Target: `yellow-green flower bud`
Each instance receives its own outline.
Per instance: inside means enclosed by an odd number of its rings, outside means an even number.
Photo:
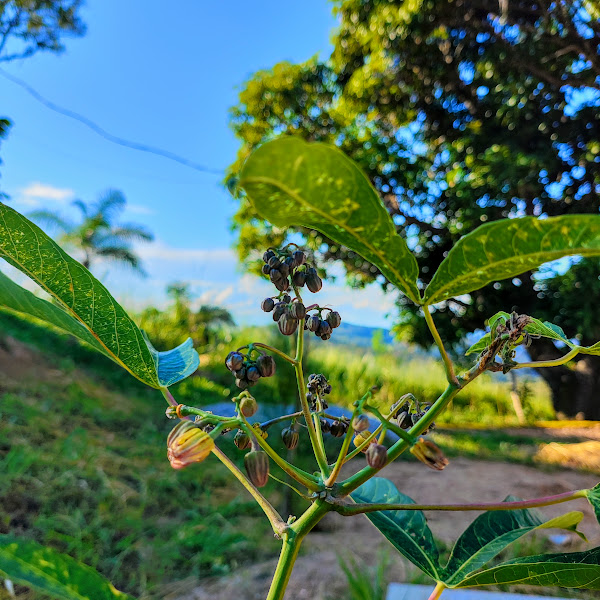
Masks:
[[[442,470],[450,463],[440,448],[434,443],[421,437],[417,441],[410,450],[411,453],[422,462],[431,468],[437,470]]]
[[[215,446],[214,440],[205,432],[189,421],[180,421],[170,433],[167,440],[167,456],[173,468],[180,469],[193,463],[201,462],[208,456]]]

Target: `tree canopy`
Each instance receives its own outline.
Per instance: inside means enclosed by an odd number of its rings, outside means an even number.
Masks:
[[[61,52],[65,49],[61,38],[67,36],[82,36],[85,32],[85,27],[79,16],[79,11],[83,0],[0,0],[0,63],[20,58],[28,57],[39,51]]]
[[[548,216],[573,213],[596,213],[600,206],[600,21],[600,2],[564,0],[559,2],[432,0],[344,0],[333,3],[340,22],[333,36],[333,55],[323,62],[316,57],[302,64],[281,63],[251,76],[240,93],[239,104],[232,109],[232,127],[243,144],[229,175],[233,179],[250,150],[277,135],[294,135],[335,144],[359,164],[375,186],[399,230],[418,257],[424,284],[459,237],[486,221],[521,215]],[[528,274],[517,279],[497,282],[474,294],[438,305],[436,319],[445,339],[459,346],[466,333],[483,326],[484,320],[499,310],[518,310],[566,326],[584,342],[598,338],[600,325],[584,328],[582,318],[569,322],[556,297],[562,270],[547,270],[543,277]],[[241,257],[299,232],[282,232],[256,217],[242,197],[235,220]],[[310,246],[321,251],[327,261],[342,261],[352,283],[360,285],[376,280],[388,285],[374,267],[356,255],[313,232],[301,231]],[[404,336],[426,345],[431,342],[413,303],[399,296],[398,328]],[[592,294],[597,286],[598,263],[578,268],[580,295]],[[552,345],[537,344],[530,352],[559,355]],[[575,411],[571,397],[563,410]]]

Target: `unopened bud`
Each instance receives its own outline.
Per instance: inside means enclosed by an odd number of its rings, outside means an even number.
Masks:
[[[248,418],[253,416],[258,410],[258,405],[256,400],[251,396],[246,396],[240,401],[239,405],[240,411],[244,417]]]
[[[244,460],[245,468],[249,478],[256,487],[264,487],[268,481],[269,471],[269,460],[267,454],[262,451],[250,451],[245,455]]]
[[[339,437],[343,436],[346,432],[346,426],[343,421],[336,420],[331,423],[330,433],[334,437]]]
[[[359,414],[353,419],[352,423],[353,429],[357,432],[362,432],[368,429],[369,425],[369,418],[363,414]]]
[[[205,432],[189,421],[180,421],[170,433],[167,440],[167,456],[173,468],[180,469],[193,463],[201,462],[208,456],[215,446],[214,440]]]
[[[366,459],[369,466],[376,469],[381,469],[386,465],[387,459],[387,449],[384,445],[373,443],[367,448],[366,453]]]
[[[282,440],[286,448],[291,450],[297,447],[299,440],[299,433],[291,427],[283,429],[282,434]]]
[[[234,437],[234,443],[240,450],[244,450],[250,447],[251,444],[249,436],[242,430],[238,430],[238,431]]]
[[[371,436],[371,432],[367,430],[361,432],[356,434],[353,440],[354,445],[358,448],[360,446]],[[366,452],[366,448],[363,448],[362,452]]]
[[[440,448],[436,444],[429,440],[425,440],[424,438],[419,438],[415,444],[411,447],[410,452],[422,462],[431,468],[437,470],[442,470],[447,466],[449,462]]]
[[[275,374],[276,366],[274,359],[268,355],[263,355],[258,358],[257,363],[257,367],[262,377],[269,377]]]

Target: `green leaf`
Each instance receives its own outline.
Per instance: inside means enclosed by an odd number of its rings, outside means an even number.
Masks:
[[[524,535],[537,529],[552,528],[562,528],[578,533],[576,527],[583,518],[583,513],[575,511],[545,522],[543,514],[536,510],[510,510],[508,511],[489,511],[477,517],[463,533],[454,545],[447,565],[444,571],[444,583],[449,587],[457,587],[462,580],[481,568],[510,544]],[[518,498],[508,497],[505,501],[514,501]]]
[[[295,137],[282,137],[263,145],[248,158],[241,171],[240,184],[258,213],[273,224],[280,227],[299,226],[317,230],[333,240],[356,252],[380,269],[386,278],[416,303],[420,303],[420,294],[417,287],[418,265],[403,238],[397,234],[395,226],[372,185],[356,164],[335,147],[319,143],[308,143]]]
[[[90,567],[82,564],[70,557],[43,546],[35,542],[19,540],[7,535],[0,535],[0,573],[14,582],[62,600],[133,600],[131,596],[116,590],[110,582]]]
[[[440,571],[438,551],[424,515],[422,511],[380,511],[364,514],[399,552],[433,579],[440,580]],[[372,478],[352,493],[351,497],[358,503],[380,503],[415,504],[412,499],[399,492],[392,482],[384,478]]]
[[[477,290],[492,282],[514,277],[527,271],[538,268],[541,264],[569,255],[594,256],[600,255],[600,215],[566,215],[544,219],[529,217],[514,219],[506,219],[484,224],[459,240],[440,265],[425,292],[425,304],[432,304]]]
[[[71,333],[111,359],[147,385],[157,388],[168,386],[188,376],[198,368],[199,358],[190,339],[174,350],[159,353],[147,343],[141,331],[125,311],[114,299],[103,285],[86,269],[67,254],[38,227],[10,207],[0,203],[0,256],[29,277],[58,300],[60,306],[39,298],[11,281],[6,275],[0,273],[0,306],[24,314],[33,316]]]
[[[597,519],[600,524],[600,483],[591,489],[586,491],[586,496],[593,508]]]
[[[490,333],[487,333],[481,338],[471,346],[469,347],[465,353],[465,355],[469,355],[475,353],[480,353],[485,350],[492,340]]]
[[[583,552],[540,555],[511,560],[476,574],[462,581],[457,587],[471,587],[504,584],[520,584],[544,586],[558,586],[568,588],[600,590],[600,547]]]

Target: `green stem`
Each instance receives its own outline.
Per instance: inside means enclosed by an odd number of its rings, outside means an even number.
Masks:
[[[453,364],[448,355],[434,322],[428,306],[424,306],[423,309],[424,317],[436,344],[439,350],[444,363],[447,379],[450,384],[457,384],[458,382],[454,369]]]
[[[240,413],[241,421],[240,426],[251,438],[255,438],[258,444],[267,455],[289,476],[302,485],[313,491],[319,491],[320,488],[315,477],[289,463],[277,454],[260,434],[256,435],[256,431]]]
[[[295,362],[294,366],[296,374],[300,402],[303,414],[307,427],[309,436],[314,454],[322,474],[325,479],[329,474],[329,468],[325,454],[320,444],[314,424],[311,417],[310,410],[306,397],[306,389],[305,385],[302,365],[302,361],[304,345],[304,320],[300,320],[298,329],[297,348]]]
[[[559,366],[565,364],[571,360],[580,353],[578,348],[574,348],[562,357],[557,359],[545,361],[541,361],[525,363],[520,363],[513,367],[513,369],[530,368],[535,368],[550,367]]]
[[[415,444],[416,438],[412,436],[404,430],[390,421],[388,416],[388,419],[382,415],[378,409],[369,405],[365,404],[364,406],[364,410],[374,415],[378,420],[402,439],[411,446]]]
[[[291,574],[302,542],[304,538],[315,525],[322,519],[325,514],[331,510],[331,505],[320,501],[315,501],[299,519],[290,525],[284,535],[282,548],[278,563],[274,574],[269,592],[266,600],[283,600],[289,579]]]
[[[261,348],[266,350],[276,355],[290,363],[290,364],[295,365],[297,361],[284,352],[266,344],[260,343],[252,343],[251,346],[257,348]]]
[[[345,516],[352,516],[358,514],[380,511],[391,510],[395,511],[400,510],[463,511],[498,511],[524,509],[548,506],[566,502],[586,497],[588,490],[585,489],[562,493],[557,495],[529,500],[511,502],[435,505],[374,503],[354,505],[342,505],[333,509]]]
[[[228,457],[225,453],[215,446],[212,451],[217,457],[232,473],[253,497],[260,506],[269,520],[276,535],[280,536],[284,534],[288,526],[276,510],[260,492]]]
[[[432,592],[428,600],[438,600],[446,587],[444,583],[442,582],[438,582],[436,586]]]
[[[280,416],[265,422],[261,423],[260,427],[264,430],[280,422],[281,422],[302,416],[302,412],[301,411],[294,413]]]
[[[352,425],[349,425],[336,462],[334,467],[329,477],[324,482],[326,487],[331,487],[336,480],[344,463],[353,435],[353,430]],[[358,414],[358,408],[356,408],[353,413],[351,422]]]
[[[445,408],[462,388],[460,383],[450,384],[431,407],[415,425],[406,433],[412,437],[417,436],[428,427]],[[376,474],[380,470],[369,467],[365,467],[354,475],[349,478],[340,485],[339,496],[342,497],[350,493]],[[408,442],[402,438],[389,448],[387,463],[388,464],[394,460],[411,446]],[[474,379],[476,375],[473,374],[470,380]]]

